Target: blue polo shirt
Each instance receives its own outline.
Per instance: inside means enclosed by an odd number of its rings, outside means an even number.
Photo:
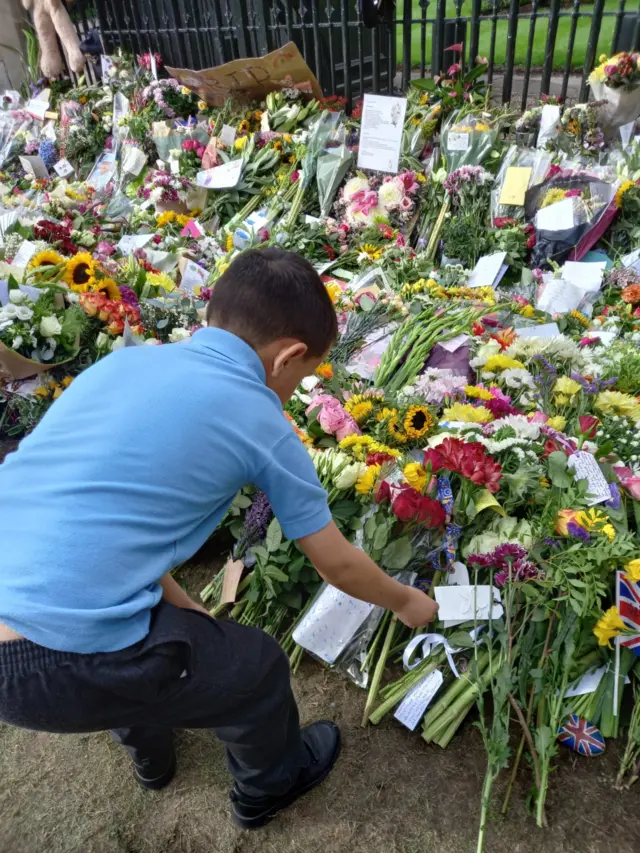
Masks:
[[[217,328],[204,328],[185,343],[124,349],[109,355],[81,374],[48,411],[38,426],[0,466],[0,621],[34,642],[52,649],[83,653],[115,651],[136,643],[148,634],[151,609],[162,596],[159,578],[194,554],[218,526],[239,488],[250,483],[265,491],[288,539],[297,539],[321,530],[331,521],[327,498],[307,452],[284,415],[277,395],[266,387],[264,368],[255,351],[236,336]]]

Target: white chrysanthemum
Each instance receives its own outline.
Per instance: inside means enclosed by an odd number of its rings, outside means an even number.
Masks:
[[[552,362],[558,360],[565,362],[571,362],[574,367],[582,366],[586,358],[577,343],[564,335],[559,335],[552,338],[521,338],[517,340],[507,349],[506,354],[511,357],[524,361],[532,358],[540,354]]]
[[[518,438],[534,440],[538,439],[540,435],[540,425],[537,423],[533,423],[525,417],[521,415],[507,415],[495,421],[490,425],[493,435],[502,427],[509,427],[514,430]]]
[[[357,176],[350,179],[345,185],[343,191],[343,198],[348,201],[352,196],[354,194],[360,190],[369,190],[369,183],[367,179],[363,177]]]
[[[404,187],[397,180],[392,180],[382,184],[379,189],[378,194],[379,205],[386,210],[392,210],[397,208],[405,195]]]
[[[530,372],[523,368],[508,368],[501,373],[501,379],[508,388],[513,389],[528,388],[532,389],[536,386],[534,379]]]

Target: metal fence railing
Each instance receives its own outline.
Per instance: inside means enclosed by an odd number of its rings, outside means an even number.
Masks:
[[[389,92],[406,87],[411,77],[437,74],[455,59],[447,49],[454,43],[463,43],[462,62],[469,64],[480,54],[488,59],[487,74],[497,96],[505,102],[520,102],[522,109],[533,98],[549,93],[584,101],[588,94],[586,79],[599,54],[640,48],[640,2],[629,3],[624,0],[593,0],[592,4],[573,0],[491,0],[76,0],[74,15],[78,29],[83,33],[96,22],[106,53],[120,46],[135,53],[158,51],[168,65],[198,69],[218,65],[233,59],[264,54],[291,40],[295,41],[326,94],[344,94],[350,103],[368,91]]]

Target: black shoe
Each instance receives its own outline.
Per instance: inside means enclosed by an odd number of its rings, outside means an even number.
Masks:
[[[302,739],[312,758],[310,765],[302,770],[296,782],[288,792],[279,796],[255,798],[244,795],[235,784],[230,794],[232,804],[232,816],[235,823],[244,829],[257,829],[264,825],[278,813],[292,804],[299,798],[321,783],[330,773],[340,753],[341,740],[339,727],[329,721],[319,721],[301,730]]]
[[[176,755],[173,745],[171,745],[169,754],[165,754],[161,758],[153,757],[155,758],[146,759],[139,763],[134,763],[134,770],[135,778],[141,786],[149,790],[160,790],[169,784],[172,780],[174,776],[176,768]]]

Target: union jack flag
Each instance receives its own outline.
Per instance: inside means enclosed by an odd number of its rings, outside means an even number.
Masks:
[[[597,727],[575,714],[570,714],[562,726],[558,729],[557,740],[579,754],[588,757],[592,757],[603,753],[605,749],[605,741]]]
[[[634,582],[625,577],[621,572],[618,576],[619,592],[619,614],[626,627],[637,633],[633,636],[625,636],[621,635],[619,639],[621,646],[630,649],[636,656],[640,656],[640,584]]]

